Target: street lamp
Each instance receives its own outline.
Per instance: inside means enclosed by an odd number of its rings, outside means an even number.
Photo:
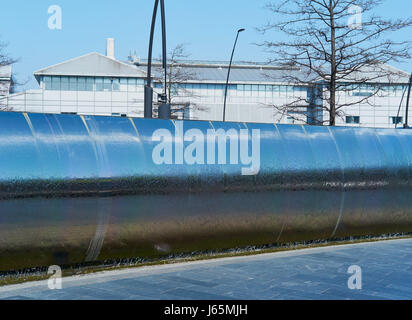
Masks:
[[[167,96],[166,92],[167,78],[167,63],[166,40],[166,34],[165,11],[165,7],[164,0],[155,0],[154,9],[152,19],[150,38],[149,45],[148,61],[147,72],[147,79],[144,92],[144,118],[152,118],[153,102],[153,94],[151,70],[152,68],[152,58],[153,44],[156,21],[157,13],[160,1],[161,12],[162,28],[162,49],[163,67],[165,71],[165,84],[164,93],[161,97],[161,104],[159,107],[159,118],[170,119],[170,105],[167,104]]]
[[[408,91],[407,100],[406,109],[405,122],[404,127],[405,129],[409,129],[409,108],[410,100],[412,85],[412,74],[411,74],[408,87]]]
[[[231,68],[234,55],[239,35],[242,32],[246,30],[243,28],[238,30],[232,53],[228,70],[226,85],[225,90],[224,104],[223,115],[223,122],[227,121],[226,120],[226,110],[227,96],[229,81]]]

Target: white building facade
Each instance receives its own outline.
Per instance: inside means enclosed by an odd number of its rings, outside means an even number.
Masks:
[[[34,75],[41,89],[13,94],[6,98],[8,107],[14,111],[41,113],[62,113],[92,115],[143,117],[144,88],[146,75],[146,64],[133,59],[127,62],[117,61],[114,56],[114,42],[108,41],[107,54],[92,53],[52,66],[36,71]],[[290,103],[295,100],[306,100],[312,92],[307,87],[285,83],[282,79],[285,73],[293,73],[298,77],[301,70],[293,69],[286,70],[275,66],[255,64],[236,64],[232,67],[226,115],[226,121],[274,123],[307,123],[307,116],[314,106],[302,104],[300,118],[281,111],[273,107]],[[401,76],[390,84],[382,80],[354,87],[352,91],[342,92],[338,95],[339,103],[347,103],[359,101],[360,97],[368,95],[378,86],[382,88],[381,92],[365,102],[342,108],[341,115],[337,120],[337,125],[372,127],[394,127],[404,122],[406,99],[405,91],[409,76],[406,72],[399,71]],[[221,121],[223,117],[224,92],[227,73],[227,64],[215,62],[182,62],[176,68],[185,68],[191,76],[178,86],[173,93],[175,101],[187,105],[186,109],[179,113],[177,117],[188,119]],[[156,94],[163,92],[163,85],[155,80],[154,85]],[[328,119],[327,112],[320,112],[317,116],[321,122]]]
[[[7,97],[12,92],[13,88],[13,84],[14,82],[12,74],[12,68],[11,64],[6,66],[0,66],[0,99]]]

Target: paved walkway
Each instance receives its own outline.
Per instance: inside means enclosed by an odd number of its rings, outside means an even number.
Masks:
[[[92,275],[63,278],[63,290],[50,290],[46,281],[28,283],[4,287],[0,287],[0,299],[50,299],[54,300],[113,299],[198,300],[259,299],[375,299],[412,299],[412,240],[407,239],[324,248],[320,248],[245,257],[240,257],[152,267],[147,267],[100,273]],[[348,288],[348,268],[354,264],[362,268],[362,290],[352,290]]]

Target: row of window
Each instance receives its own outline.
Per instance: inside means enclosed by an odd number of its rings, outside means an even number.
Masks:
[[[201,90],[199,89],[206,90],[225,90],[226,85],[224,84],[194,84],[189,83],[185,84],[178,84],[174,86],[174,87],[187,90]],[[239,85],[234,85],[230,84],[229,86],[228,84],[228,90],[238,90]],[[154,87],[159,89],[164,87],[162,83],[154,83]]]
[[[92,77],[52,76],[42,76],[45,90],[68,91],[124,91],[135,92],[142,89],[145,83],[144,79],[128,78]],[[284,95],[301,94],[307,92],[307,88],[295,86],[269,85],[256,85],[230,84],[227,90],[247,93],[254,92],[264,92],[270,95]],[[344,90],[350,95],[354,96],[365,97],[372,95],[379,89],[379,93],[392,96],[402,96],[406,90],[406,86],[402,85],[386,85],[377,87],[377,85],[347,85]],[[225,84],[212,84],[189,83],[177,85],[175,89],[196,90],[200,89],[207,90],[225,90]],[[158,89],[163,88],[163,84],[156,82],[153,86]]]
[[[144,80],[133,78],[120,78],[98,77],[82,77],[46,76],[42,78],[45,90],[64,91],[98,91],[102,92],[119,91],[125,91],[136,92],[139,88],[141,89],[144,85]]]
[[[240,92],[255,92],[278,93],[290,93],[305,92],[306,94],[307,89],[303,87],[289,86],[267,85],[254,85],[228,84],[228,90],[234,90]],[[193,84],[190,83],[186,84],[180,84],[176,86],[181,89],[190,90],[225,90],[226,86],[225,84]],[[155,83],[154,87],[159,89],[164,87],[162,83]]]
[[[360,124],[360,116],[346,116],[346,124]],[[400,116],[394,117],[395,116],[391,117],[390,116],[390,120],[393,125],[400,124],[404,123],[403,122],[403,117],[398,117]]]
[[[398,96],[402,95],[405,91],[407,87],[406,85],[349,85],[342,89],[354,96],[369,96],[375,94],[376,92],[385,93]],[[303,87],[295,86],[267,85],[250,85],[230,84],[228,87],[229,90],[262,92],[277,93],[288,93],[307,92],[307,88]],[[225,89],[225,84],[179,84],[178,87],[180,88],[189,90],[194,89],[221,90]],[[162,88],[163,84],[159,83],[155,83],[155,88]]]
[[[402,96],[404,93],[407,87],[406,85],[382,85],[366,84],[362,85],[349,85],[342,89],[352,96],[367,97],[373,95],[377,93],[381,95],[398,96]]]

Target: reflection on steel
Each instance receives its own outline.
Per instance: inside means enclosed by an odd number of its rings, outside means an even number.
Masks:
[[[134,257],[152,258],[177,253],[299,241],[404,232],[412,232],[412,130],[405,130],[232,123],[184,121],[184,131],[195,128],[205,133],[209,129],[259,129],[261,133],[261,170],[257,176],[241,176],[241,165],[155,165],[152,159],[154,131],[161,128],[174,132],[177,121],[64,115],[0,113],[0,270],[8,270],[39,266],[71,264],[89,261]]]

